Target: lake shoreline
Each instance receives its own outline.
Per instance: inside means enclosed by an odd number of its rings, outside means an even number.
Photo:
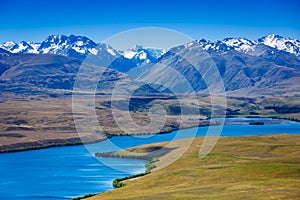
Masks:
[[[78,187],[76,180],[82,179],[82,177],[92,177],[90,178],[84,178],[87,183],[91,184],[91,182],[97,181],[97,184],[81,189],[77,192],[66,190],[61,196],[66,196],[75,198],[85,194],[89,194],[84,197],[88,197],[92,194],[98,193],[118,191],[113,188],[112,181],[116,178],[129,186],[131,182],[134,182],[138,179],[120,180],[128,174],[116,175],[114,171],[113,174],[103,174],[102,169],[97,167],[102,165],[95,162],[95,157],[88,152],[86,152],[87,149],[94,153],[99,152],[112,152],[117,151],[109,146],[111,142],[118,146],[118,149],[126,149],[130,154],[139,153],[139,155],[143,155],[151,150],[153,151],[152,144],[156,143],[155,150],[159,147],[157,143],[167,143],[177,135],[176,130],[172,133],[168,134],[157,134],[149,137],[145,137],[145,141],[140,139],[140,137],[129,136],[125,137],[114,137],[110,140],[106,140],[98,144],[80,145],[82,142],[76,144],[74,140],[70,147],[63,148],[53,148],[43,151],[29,151],[28,153],[4,154],[3,164],[9,164],[7,158],[11,157],[21,158],[11,160],[11,163],[20,162],[20,160],[28,161],[27,157],[29,158],[30,163],[39,162],[38,157],[47,160],[47,161],[41,163],[48,163],[49,154],[51,159],[58,159],[64,166],[61,170],[63,177],[69,173],[70,169],[75,170],[76,175],[78,171],[78,178],[72,177],[72,181],[74,178],[74,187]],[[280,134],[284,133],[289,134],[300,134],[300,124],[292,122],[275,120],[275,123],[271,123],[270,119],[261,119],[266,122],[264,126],[252,126],[248,125],[248,121],[261,121],[258,119],[252,119],[248,120],[244,118],[244,120],[232,119],[234,123],[232,124],[229,123],[224,125],[223,131],[225,136],[220,138],[227,138],[227,140],[236,140],[237,136],[242,136],[244,135],[232,134],[236,131],[241,131],[245,126],[247,131],[242,133],[248,137],[244,137],[243,141],[246,140],[252,141],[252,139],[245,139],[248,138],[252,138],[254,133],[257,137],[254,141],[260,141],[261,136],[268,134]],[[177,137],[177,139],[187,139],[192,136],[189,133],[197,131],[197,137],[205,138],[205,132],[210,127],[206,126],[199,129],[195,128],[188,129],[183,131],[183,137]],[[120,159],[119,163],[136,163],[140,170],[130,172],[129,175],[140,173],[145,171],[145,156],[144,159],[137,159],[130,161],[121,161],[125,159]],[[170,152],[170,155],[178,154],[180,140],[175,140],[169,148],[164,148],[163,153],[167,149],[174,149],[175,151]],[[150,177],[160,171],[160,167],[157,167],[152,170]],[[165,157],[163,156],[158,162],[153,164],[157,166],[163,166],[159,163],[164,161]],[[20,168],[19,170],[20,174],[31,174],[29,173],[24,173],[21,171],[32,171],[30,170]],[[55,164],[51,162],[55,167],[50,169],[60,169],[60,165]],[[45,176],[52,177],[52,172],[48,170]],[[7,178],[3,178],[3,181],[9,181],[12,177],[7,175]],[[148,144],[147,148],[132,148]],[[116,164],[114,160],[107,159],[110,164]],[[243,122],[239,126],[235,126],[237,122]],[[279,136],[277,137],[288,138],[291,136]],[[154,157],[158,158],[159,156],[156,151]],[[65,162],[75,164],[74,166],[69,164],[65,165]],[[28,194],[37,194],[35,190]],[[38,155],[40,156],[28,156],[26,154]],[[122,153],[120,158],[123,158],[124,152],[117,152]],[[132,158],[132,156],[125,156],[125,158]],[[98,184],[104,180],[105,184]],[[42,171],[47,168],[41,167]],[[74,145],[78,145],[78,147],[71,147]],[[119,189],[123,190],[128,187],[121,188]],[[144,178],[148,179],[149,176],[145,176]],[[110,177],[107,181],[107,175]],[[14,189],[7,186],[8,189]],[[46,190],[45,195],[49,193]],[[68,172],[64,170],[68,168]],[[97,189],[101,186],[101,190]],[[233,137],[226,137],[227,136],[235,136]],[[108,155],[110,153],[103,153]],[[43,183],[42,179],[40,182]]]
[[[18,143],[7,145],[3,145],[8,147],[6,148],[8,149],[0,150],[0,154],[5,153],[9,153],[26,151],[43,149],[67,146],[75,146],[80,145],[97,143],[103,141],[104,141],[112,137],[119,136],[149,135],[162,134],[166,134],[179,130],[178,126],[177,128],[170,128],[169,130],[165,130],[157,133],[153,133],[131,134],[116,134],[106,133],[105,136],[107,138],[94,139],[87,141],[82,142],[82,140],[80,137],[76,138],[62,139],[58,139],[56,140],[61,140],[61,142],[53,143],[48,143],[42,140],[43,141],[30,142],[22,143]],[[245,118],[263,118],[280,119],[287,120],[295,122],[300,122],[300,120],[295,118],[280,117],[274,116],[246,116]],[[201,124],[197,126],[188,126],[180,128],[180,130],[181,130],[198,127],[213,126],[218,125],[220,124],[213,124],[210,123],[206,124]],[[227,116],[226,118],[232,118],[231,116]],[[238,116],[235,118],[242,118],[244,117],[240,117]],[[13,147],[15,146],[23,146],[21,147]],[[25,144],[29,144],[28,146]],[[44,145],[41,143],[45,143]],[[206,119],[209,120],[211,119]]]
[[[1,150],[0,153],[1,154],[6,153],[10,153],[27,151],[44,149],[51,148],[69,146],[76,146],[80,145],[89,144],[100,142],[105,140],[107,139],[98,139],[85,142],[82,142],[80,138],[74,138],[71,140],[66,139],[65,138],[66,142],[58,143],[51,143],[43,145],[31,146],[26,146],[18,148],[13,148],[5,150]],[[20,144],[23,145],[27,143],[16,143],[18,144],[7,145],[9,146],[20,145]],[[31,143],[33,142],[28,142]]]
[[[58,142],[52,143],[46,140],[44,142],[43,140],[34,142],[17,143],[9,145],[3,145],[8,149],[0,150],[0,154],[5,153],[19,152],[23,151],[36,150],[50,148],[68,146],[72,146],[96,143],[107,140],[107,139],[118,136],[134,136],[134,135],[138,136],[145,135],[166,134],[179,130],[178,126],[177,128],[169,128],[171,129],[161,131],[157,133],[152,133],[130,134],[116,134],[106,133],[104,139],[103,137],[98,139],[99,138],[88,140],[83,142],[81,138],[81,137],[76,138],[62,139],[57,139],[55,140],[60,142]],[[197,126],[189,126],[181,127],[180,130],[181,130],[198,127],[212,126],[219,125],[218,123],[210,123],[212,122],[205,124],[201,124]],[[15,146],[23,146],[21,147],[13,147]]]
[[[232,152],[237,152],[242,155],[236,158],[243,159],[247,156],[247,158],[252,158],[249,160],[258,160],[261,162],[262,166],[261,170],[263,170],[270,165],[272,168],[272,164],[268,163],[267,159],[278,159],[278,166],[282,163],[282,167],[286,167],[288,162],[280,162],[280,156],[284,156],[285,154],[280,155],[277,151],[281,148],[292,148],[293,145],[298,145],[293,138],[298,139],[300,134],[287,134],[279,133],[275,134],[248,136],[241,136],[237,137],[233,136],[225,136],[221,137],[221,142],[217,149],[226,147],[226,151],[222,150],[222,155],[221,153],[217,154],[213,152],[209,157],[214,158],[218,156],[223,159],[223,154],[227,152],[229,156],[230,156]],[[91,199],[101,199],[104,195],[104,199],[109,196],[116,197],[115,194],[123,193],[126,190],[134,188],[132,185],[128,185],[129,188],[118,190],[112,190],[104,192],[99,193],[96,195],[91,196]],[[217,166],[212,162],[211,166],[207,167],[208,172],[230,169],[228,165],[232,165],[231,161],[231,157],[229,157],[227,165],[221,166]],[[244,145],[250,142],[257,141],[259,138],[263,143],[255,145],[261,145],[264,149],[255,148],[255,146],[251,146]],[[241,169],[248,170],[259,165],[255,162],[252,166],[251,163],[247,163],[241,164]],[[241,150],[239,151],[235,150],[236,145],[231,148],[227,148],[230,147],[223,142],[225,141],[229,144],[237,144],[234,142],[237,141],[243,142],[240,145]],[[148,182],[149,176],[147,176],[145,182],[141,179],[137,180],[132,179],[133,183],[143,183]],[[195,141],[202,141],[205,136],[197,136]],[[149,174],[152,178],[157,177],[158,171],[155,171],[155,174]],[[286,146],[287,143],[283,140],[295,142],[295,144],[288,143],[290,146]],[[292,162],[295,166],[295,163],[284,157],[289,163]],[[144,145],[135,147],[138,148],[143,148]],[[195,157],[189,157],[189,159],[193,159]],[[203,161],[210,161],[210,159],[207,159]],[[196,142],[197,144],[201,144],[201,142]],[[149,144],[154,146],[158,144]],[[252,150],[249,154],[249,153],[249,148]],[[178,170],[182,173],[182,169]],[[266,170],[268,173],[268,168]],[[83,197],[79,199],[84,199]],[[132,197],[130,198],[137,199]],[[126,182],[124,184],[128,184]],[[244,150],[247,149],[247,151]],[[140,184],[138,185],[144,185]]]
[[[133,154],[129,154],[129,152],[125,153],[120,150],[121,151],[105,152],[96,152],[95,155],[96,157],[111,158],[118,158],[131,159],[146,160],[145,167],[148,164],[146,163],[151,164],[151,169],[150,167],[147,171],[147,166],[145,171],[146,172],[139,174],[135,174],[131,176],[127,177],[113,179],[115,180],[111,183],[114,185],[114,190],[121,187],[126,186],[126,184],[121,182],[127,180],[136,178],[137,177],[144,176],[150,174],[152,169],[154,169],[158,167],[158,166],[152,163],[155,163],[150,161],[153,159],[158,159],[155,162],[159,161],[160,157],[165,156],[163,155],[156,157],[151,156],[151,152],[145,155],[137,155],[137,153]],[[226,138],[235,137],[239,139],[244,137],[249,138],[262,137],[262,138],[267,136],[265,135],[251,135],[247,136],[221,136],[221,138]],[[281,133],[277,134],[268,134],[267,137],[277,137],[299,135],[297,134],[288,134]],[[87,194],[79,197],[73,198],[77,200],[80,199],[84,199],[97,195],[107,192],[106,190],[105,192],[101,192],[97,194]],[[134,149],[135,148],[140,149],[147,146],[156,146],[161,143],[150,143],[152,144],[143,145],[130,148],[125,150],[130,151],[130,149]],[[206,136],[198,136],[194,137],[199,139],[200,138],[202,139]],[[116,180],[120,186],[116,187],[114,183]],[[178,140],[179,142],[181,141],[191,139],[189,138],[185,139]],[[171,149],[167,154],[171,152],[173,150]]]

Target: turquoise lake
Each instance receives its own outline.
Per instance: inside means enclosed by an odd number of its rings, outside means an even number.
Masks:
[[[124,168],[128,172],[123,172],[107,166],[94,157],[92,153],[99,152],[104,152],[118,150],[139,145],[172,140],[176,137],[178,139],[192,137],[197,131],[196,135],[201,136],[206,135],[207,127],[183,129],[178,137],[177,130],[167,134],[161,134],[133,137],[135,136],[129,136],[113,137],[108,140],[84,146],[85,145],[52,148],[20,152],[0,154],[0,198],[9,200],[14,199],[67,199],[89,193],[97,193],[113,189],[112,183],[113,179],[143,172],[145,169],[144,165],[145,161],[140,160],[109,158],[101,158],[105,163],[109,163],[110,166],[115,166],[120,169]],[[271,119],[267,118],[259,119],[236,119],[227,119],[222,131],[222,136],[243,136],[273,134],[300,134],[300,123],[285,120]],[[264,121],[265,125],[249,125],[249,121]],[[112,142],[116,147],[111,147]]]

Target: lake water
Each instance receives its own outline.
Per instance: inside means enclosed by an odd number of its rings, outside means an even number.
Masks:
[[[105,163],[109,163],[112,168],[106,166],[93,156],[93,152],[103,152],[112,151],[135,146],[157,142],[169,141],[175,138],[178,139],[192,137],[197,130],[197,136],[202,136],[206,134],[208,127],[200,127],[181,130],[180,134],[176,131],[166,134],[160,134],[144,136],[130,136],[114,137],[102,142],[87,145],[60,147],[29,151],[0,154],[0,199],[66,199],[90,193],[97,193],[113,189],[112,184],[113,179],[143,172],[145,169],[143,160],[122,159],[110,158],[100,158]],[[264,134],[277,134],[281,133],[294,134],[300,134],[300,123],[283,120],[279,120],[264,118],[266,119],[227,119],[222,132],[222,136],[244,136]],[[248,125],[250,121],[264,121],[266,125]],[[114,169],[115,167],[122,169],[126,169],[127,173]],[[218,128],[218,126],[210,128]]]

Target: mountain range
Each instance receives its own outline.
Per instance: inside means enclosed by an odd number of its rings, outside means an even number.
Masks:
[[[144,63],[157,62],[158,58],[164,53],[164,50],[156,49],[148,49],[138,45],[135,45],[131,48],[126,51],[122,51],[114,49],[108,45],[103,43],[97,43],[88,38],[84,36],[78,36],[72,35],[68,36],[62,35],[52,35],[48,36],[42,43],[21,41],[22,42],[17,43],[10,41],[0,44],[0,48],[7,51],[11,53],[22,53],[45,54],[53,54],[66,56],[83,60],[89,55],[102,56],[107,56],[107,54],[116,58],[121,57],[129,62],[129,60],[134,61],[135,64],[140,64]]]
[[[121,78],[126,78],[126,82],[146,80],[158,85],[168,79],[175,77],[170,69],[174,69],[184,75],[189,81],[192,86],[193,91],[199,92],[208,88],[200,74],[195,72],[192,65],[185,60],[198,58],[196,64],[203,68],[207,65],[207,61],[201,59],[197,53],[201,50],[209,54],[219,71],[223,80],[226,93],[242,95],[249,94],[253,95],[270,94],[284,94],[288,92],[299,93],[300,75],[300,41],[296,39],[285,38],[279,35],[271,34],[255,40],[251,40],[244,38],[227,38],[214,42],[204,39],[198,40],[166,50],[162,49],[146,48],[136,45],[125,51],[121,51],[103,43],[97,43],[84,36],[51,35],[40,43],[23,41],[19,43],[8,41],[0,45],[0,91],[25,91],[29,88],[41,91],[48,89],[72,90],[77,71],[86,57],[94,57],[95,63],[89,63],[96,66],[99,59],[108,61],[110,70],[108,70],[106,82],[119,80]],[[132,80],[135,78],[125,74],[136,66],[145,67],[140,73],[144,73],[142,80]],[[171,68],[158,69],[153,70],[154,66],[167,65]],[[178,52],[184,53],[184,58],[177,55]],[[173,80],[170,86],[180,84]]]
[[[142,46],[136,45],[126,51],[122,51],[114,49],[108,45],[101,43],[97,43],[84,36],[78,36],[72,35],[68,36],[62,35],[50,35],[45,40],[40,43],[36,42],[30,42],[22,41],[18,43],[11,41],[4,42],[0,47],[1,48],[12,53],[24,53],[47,54],[55,54],[78,58],[81,59],[89,54],[98,55],[104,49],[114,56],[121,55],[129,59],[146,61],[147,63],[155,61],[167,51],[163,49],[152,49],[148,48],[144,49]],[[251,40],[244,38],[227,38],[214,42],[209,41],[204,39],[196,41],[202,44],[204,50],[224,51],[232,49],[245,53],[253,51],[257,45],[264,45],[293,54],[300,57],[300,41],[297,39],[285,38],[281,36],[273,34],[271,34],[255,40]]]

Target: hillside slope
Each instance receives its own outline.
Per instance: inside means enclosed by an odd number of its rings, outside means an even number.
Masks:
[[[194,142],[181,158],[165,168],[155,171],[145,176],[126,181],[126,186],[88,198],[92,200],[135,199],[195,199],[295,199],[299,198],[300,176],[299,170],[300,168],[300,137],[297,135],[269,135],[267,136],[235,137],[222,137],[209,155],[202,159],[198,158],[199,148],[204,138],[196,138]],[[152,148],[163,145],[163,143],[152,144]],[[136,148],[143,150],[144,146]],[[160,160],[164,160],[163,156]]]
[[[182,92],[190,92],[194,91],[199,92],[205,91],[209,87],[213,87],[217,85],[224,84],[224,90],[230,94],[243,95],[279,95],[289,93],[299,93],[300,75],[300,60],[294,55],[263,45],[257,45],[252,53],[245,53],[230,49],[226,49],[216,48],[203,51],[203,44],[196,42],[188,44],[173,48],[164,55],[157,64],[153,66],[142,74],[141,80],[157,84],[165,85],[172,89]],[[184,86],[183,81],[184,79],[191,87]]]

